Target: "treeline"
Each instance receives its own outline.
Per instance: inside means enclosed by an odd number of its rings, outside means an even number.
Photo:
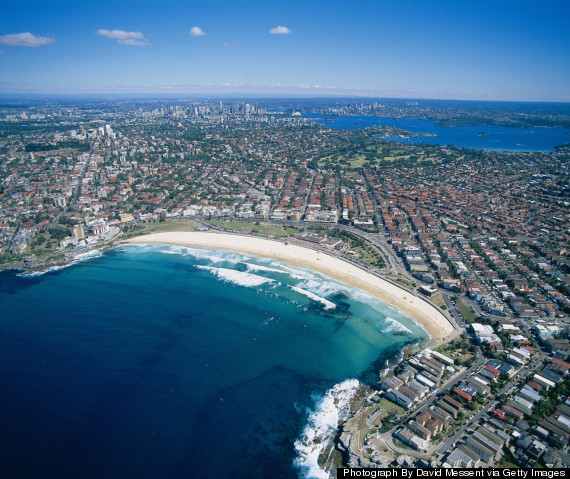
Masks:
[[[80,125],[65,125],[65,127],[59,124],[54,124],[48,121],[43,122],[33,121],[21,121],[13,122],[0,120],[0,137],[8,137],[14,135],[20,135],[34,133],[48,133],[68,131],[71,129],[79,129]]]
[[[87,152],[91,149],[89,143],[75,140],[69,140],[65,141],[61,141],[56,143],[30,143],[25,146],[25,152],[38,152],[51,151],[65,149],[75,149],[82,152]]]
[[[562,128],[570,128],[570,120],[563,118],[550,118],[538,117],[505,119],[501,118],[497,119],[489,117],[475,117],[471,118],[467,117],[468,118],[442,119],[435,122],[435,126],[444,127],[467,126],[482,126],[487,125],[529,129],[539,127]]]

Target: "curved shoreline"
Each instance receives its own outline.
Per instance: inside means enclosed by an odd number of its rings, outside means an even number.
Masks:
[[[323,252],[296,245],[286,244],[276,241],[243,235],[206,232],[162,232],[137,237],[125,241],[125,243],[137,244],[154,243],[227,249],[279,260],[298,266],[314,270],[342,281],[374,295],[381,300],[399,309],[424,326],[431,338],[430,344],[440,344],[456,332],[455,328],[443,314],[432,305],[420,297],[413,295],[405,290],[346,261]]]

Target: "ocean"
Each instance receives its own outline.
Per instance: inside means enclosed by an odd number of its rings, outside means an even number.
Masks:
[[[561,128],[548,128],[540,127],[529,129],[491,125],[473,126],[437,126],[434,121],[429,120],[408,118],[402,119],[396,119],[389,117],[361,116],[350,116],[332,117],[320,114],[311,113],[302,115],[308,120],[322,124],[333,129],[342,129],[349,130],[374,126],[393,126],[414,133],[426,133],[434,136],[403,137],[395,136],[386,137],[387,140],[401,143],[451,145],[472,149],[484,149],[490,151],[547,152],[553,152],[556,146],[570,143],[570,130]]]
[[[428,337],[420,325],[367,293],[316,272],[277,261],[231,251],[164,245],[131,245],[108,250],[102,256],[42,274],[22,275],[12,271],[0,273],[0,476],[4,478],[120,478],[327,477],[315,462],[359,382],[375,382],[379,370],[408,344],[425,341]]]

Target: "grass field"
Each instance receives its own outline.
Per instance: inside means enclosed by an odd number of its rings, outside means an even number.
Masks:
[[[457,298],[456,303],[456,305],[459,310],[463,316],[466,322],[469,323],[473,322],[478,316],[478,315],[474,313],[471,307],[461,300]]]
[[[48,254],[53,253],[59,245],[59,241],[51,236],[46,230],[45,232],[39,233],[34,236],[31,241],[30,246],[26,249],[24,254],[27,255],[33,254],[37,256],[42,256]]]
[[[206,220],[205,223],[239,232],[252,232],[262,234],[284,237],[291,236],[299,232],[296,228],[273,225],[267,225],[269,224],[225,220],[213,219],[211,220]]]
[[[203,221],[211,225],[238,232],[243,232],[247,233],[251,232],[256,233],[283,237],[292,236],[299,232],[295,227],[285,227],[258,223],[225,220],[217,219]],[[121,240],[152,233],[176,231],[199,231],[200,224],[192,220],[185,220],[179,219],[162,222],[154,222],[136,225],[125,228],[125,232],[120,239]]]
[[[348,169],[355,169],[367,166],[375,166],[382,162],[392,163],[402,161],[412,160],[416,165],[425,162],[436,164],[440,164],[443,159],[433,154],[429,156],[426,154],[417,154],[412,151],[404,149],[391,148],[384,146],[369,146],[364,149],[358,149],[352,153],[332,155],[319,160],[319,167],[327,167],[339,165]],[[461,156],[456,161],[460,161],[465,157]]]
[[[475,357],[475,353],[469,351],[470,344],[464,339],[458,338],[448,343],[444,344],[434,349],[438,352],[447,356],[451,359],[455,361],[456,359],[463,362]]]
[[[400,415],[404,413],[405,412],[403,408],[391,402],[384,398],[382,398],[378,403],[378,407],[393,412],[398,415]]]

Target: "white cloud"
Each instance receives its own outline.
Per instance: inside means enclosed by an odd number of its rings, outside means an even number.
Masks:
[[[237,41],[232,43],[228,42],[224,42],[224,46],[230,48],[234,48],[238,46],[239,46],[239,41],[238,43]]]
[[[24,32],[26,33],[10,34],[0,36],[0,44],[4,45],[13,46],[38,47],[50,44],[56,42],[55,38],[44,37],[36,36],[28,32]]]
[[[195,37],[201,36],[205,36],[207,34],[200,28],[201,27],[195,26],[191,28],[189,32],[189,35]]]
[[[291,32],[292,31],[288,28],[283,26],[277,26],[277,27],[270,29],[269,32],[271,34],[290,34]]]
[[[117,43],[122,45],[139,46],[146,46],[150,45],[149,40],[140,32],[129,32],[115,29],[115,30],[98,29],[96,32],[96,35],[103,36],[107,38],[113,39],[117,40]]]

